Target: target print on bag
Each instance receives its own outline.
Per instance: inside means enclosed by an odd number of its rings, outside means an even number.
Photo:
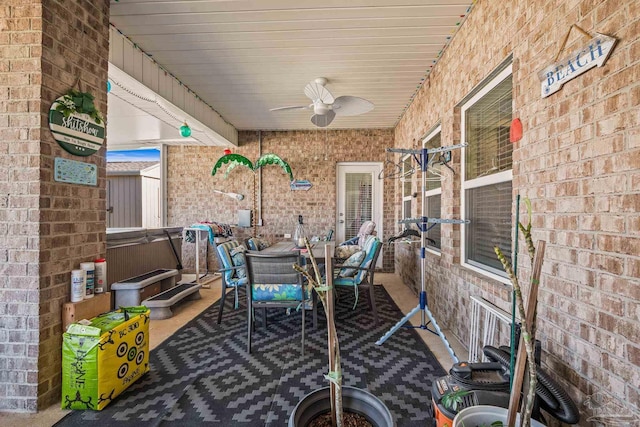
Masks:
[[[128,361],[132,361],[135,359],[137,351],[137,348],[135,347],[131,347],[129,350],[127,357]]]
[[[118,370],[118,378],[122,378],[127,374],[129,367],[128,362],[127,364],[126,362],[122,364]]]
[[[122,357],[126,354],[127,354],[128,349],[128,345],[126,342],[122,342],[118,347],[116,353],[118,357]]]
[[[136,358],[136,364],[139,365],[143,362],[145,354],[145,352],[143,351],[139,351]]]
[[[142,344],[144,340],[144,334],[143,332],[139,332],[136,336],[135,338],[135,342],[138,346]]]

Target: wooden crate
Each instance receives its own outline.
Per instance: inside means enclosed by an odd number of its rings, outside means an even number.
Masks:
[[[89,320],[100,314],[111,311],[111,295],[108,291],[104,293],[97,294],[93,297],[79,302],[68,302],[63,305],[62,315],[63,331],[66,331],[68,325],[75,322],[85,319]]]

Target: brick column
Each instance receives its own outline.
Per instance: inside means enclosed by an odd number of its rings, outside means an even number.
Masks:
[[[108,32],[109,1],[4,0],[0,6],[0,411],[36,411],[59,401],[61,381],[61,307],[69,298],[70,271],[83,262],[105,255],[106,225],[105,202],[105,147],[90,157],[79,157],[67,153],[54,140],[48,127],[48,111],[53,101],[69,89],[80,77],[83,91],[94,93],[97,108],[106,115],[106,87],[109,37]],[[55,182],[52,174],[56,156],[96,164],[99,170],[99,181],[96,187]]]

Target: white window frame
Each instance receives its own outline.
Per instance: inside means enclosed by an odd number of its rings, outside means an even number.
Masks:
[[[432,138],[441,133],[441,125],[439,125],[422,140],[423,149],[426,145]],[[440,179],[440,186],[436,189],[424,191],[423,197],[427,198],[433,196],[442,195],[442,179]],[[425,248],[427,252],[441,257],[441,247],[439,250],[437,247],[426,244],[428,245]],[[441,205],[442,203],[442,197],[441,199]],[[440,237],[442,241],[442,236],[440,236]],[[441,219],[441,213],[440,216]]]
[[[461,211],[462,219],[466,220],[466,190],[499,183],[508,182],[513,180],[513,169],[477,178],[467,181],[466,178],[466,147],[463,146],[461,156]],[[466,127],[465,125],[466,113],[470,108],[500,83],[512,74],[512,64],[510,64],[471,98],[462,105],[461,110],[461,140],[466,143]],[[463,223],[461,226],[461,236],[460,255],[461,265],[466,268],[471,270],[507,285],[512,285],[507,277],[497,273],[498,271],[488,266],[481,268],[473,264],[468,263],[466,259],[466,240],[467,226]]]

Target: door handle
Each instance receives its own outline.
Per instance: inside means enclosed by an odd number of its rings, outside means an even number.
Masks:
[[[339,223],[342,224],[344,223],[344,220],[339,220]]]

